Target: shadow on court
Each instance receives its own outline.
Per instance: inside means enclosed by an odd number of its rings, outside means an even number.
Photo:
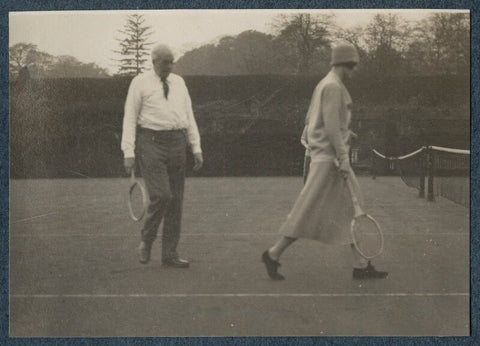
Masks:
[[[129,179],[16,180],[11,181],[10,224],[10,335],[15,337],[42,336],[266,336],[441,335],[469,335],[469,210],[445,199],[429,202],[418,198],[416,190],[406,187],[398,177],[360,178],[368,210],[383,226],[385,234],[385,251],[376,261],[377,268],[390,271],[389,278],[379,281],[352,281],[349,247],[329,247],[317,242],[300,240],[284,253],[281,270],[288,280],[281,282],[270,282],[260,260],[261,253],[278,238],[277,231],[290,209],[302,186],[302,178],[191,178],[187,180],[180,254],[191,261],[191,269],[166,269],[160,265],[160,239],[155,242],[150,263],[145,266],[137,262],[136,253],[141,225],[128,219],[125,197]]]

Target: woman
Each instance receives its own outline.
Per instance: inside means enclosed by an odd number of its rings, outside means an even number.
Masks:
[[[385,278],[389,273],[377,270],[359,254],[351,242],[349,228],[353,213],[350,193],[344,180],[348,177],[362,202],[359,186],[356,178],[350,166],[348,154],[349,150],[351,110],[352,100],[342,81],[352,76],[359,61],[358,51],[351,43],[341,43],[332,48],[331,70],[318,84],[314,91],[306,119],[306,127],[302,136],[302,143],[306,144],[311,162],[305,185],[296,201],[290,214],[280,230],[282,237],[271,247],[263,253],[262,258],[270,278],[274,280],[283,280],[284,276],[278,273],[279,259],[282,253],[298,238],[311,239],[334,245],[350,244],[353,256],[353,279]],[[336,159],[339,163],[338,169],[335,164]]]

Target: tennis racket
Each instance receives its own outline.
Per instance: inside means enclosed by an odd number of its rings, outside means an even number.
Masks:
[[[131,174],[131,181],[129,191],[128,190],[127,202],[130,216],[133,221],[140,221],[144,217],[148,204],[148,197],[147,192],[142,182],[138,179],[136,179],[134,170],[132,167]]]
[[[383,252],[384,242],[383,232],[378,222],[373,217],[369,215],[363,210],[355,193],[355,191],[349,178],[347,178],[346,183],[350,193],[354,210],[354,215],[351,223],[350,230],[354,246],[360,255],[366,259],[370,260],[378,256]],[[338,162],[334,163],[339,167]]]

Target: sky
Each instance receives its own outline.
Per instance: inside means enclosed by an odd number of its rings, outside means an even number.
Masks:
[[[171,47],[178,58],[187,50],[212,41],[226,35],[236,35],[246,30],[255,30],[267,33],[272,33],[271,25],[275,16],[281,13],[290,13],[301,12],[334,14],[336,22],[341,27],[351,27],[367,24],[376,13],[394,12],[407,20],[420,20],[435,11],[422,9],[408,10],[360,10],[181,10],[75,11],[13,12],[9,13],[9,47],[20,42],[37,44],[39,50],[54,55],[70,55],[85,63],[93,62],[112,73],[116,71],[114,59],[119,57],[113,52],[119,48],[117,39],[124,37],[117,31],[123,28],[127,15],[136,13],[144,15],[146,25],[152,26],[153,35],[149,38],[153,42],[164,43]]]

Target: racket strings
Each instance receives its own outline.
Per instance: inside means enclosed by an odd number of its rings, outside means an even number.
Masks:
[[[132,184],[130,187],[127,202],[128,200],[128,205],[130,216],[134,221],[140,221],[145,215],[148,204],[148,196],[145,188],[141,182],[132,178]]]
[[[130,198],[132,209],[133,214],[138,218],[140,217],[143,212],[144,207],[143,206],[143,199],[142,192],[138,184],[135,184],[131,190],[130,197]]]
[[[375,257],[379,255],[383,250],[383,235],[377,223],[370,217],[366,215],[364,215],[356,218],[352,223],[352,235],[354,244],[360,254],[365,258],[370,259]]]

